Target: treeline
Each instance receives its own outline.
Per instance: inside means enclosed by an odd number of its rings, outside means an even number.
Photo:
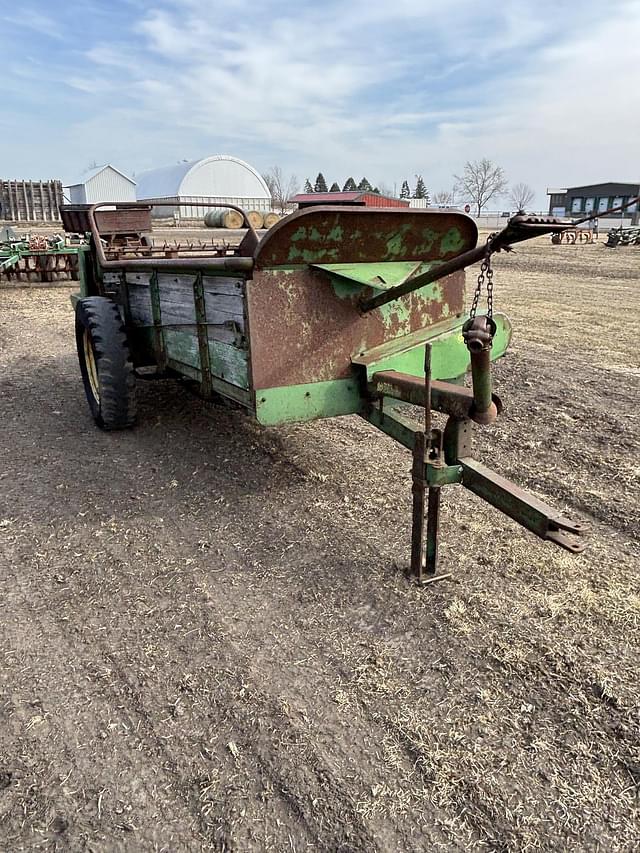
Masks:
[[[396,192],[385,187],[381,189],[377,186],[373,186],[368,179],[364,176],[357,185],[353,177],[349,177],[341,189],[337,182],[333,182],[329,188],[322,172],[317,175],[314,185],[307,177],[304,186],[304,193],[351,192],[357,191],[362,192],[368,192],[390,196],[395,196]],[[425,199],[428,205],[430,201],[430,196],[422,176],[417,174],[415,188],[411,189],[407,180],[402,182],[399,198],[406,198]]]
[[[370,192],[377,194],[382,194],[378,186],[374,187],[365,176],[357,185],[353,177],[349,177],[342,188],[342,190],[337,182],[333,182],[329,189],[327,183],[321,171],[317,177],[313,186],[308,178],[306,179],[303,192],[308,193],[347,192],[351,191]]]

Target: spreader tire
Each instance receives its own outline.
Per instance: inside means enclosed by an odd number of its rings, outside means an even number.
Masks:
[[[134,424],[136,415],[134,370],[126,334],[117,305],[105,297],[93,296],[79,300],[76,306],[76,319],[75,323],[77,351],[85,391],[92,415],[98,426],[105,430],[116,430],[130,427]]]

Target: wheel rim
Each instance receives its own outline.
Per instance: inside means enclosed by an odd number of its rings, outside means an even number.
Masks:
[[[98,373],[94,352],[89,332],[86,328],[83,333],[83,346],[85,362],[87,370],[88,381],[93,395],[98,404],[100,400]]]

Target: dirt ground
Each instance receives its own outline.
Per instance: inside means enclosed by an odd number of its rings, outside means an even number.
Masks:
[[[495,426],[475,432],[478,458],[592,527],[589,548],[579,557],[540,541],[458,486],[445,489],[440,562],[452,577],[424,589],[409,582],[410,460],[408,453],[356,417],[274,429],[257,428],[240,411],[202,403],[176,382],[140,383],[139,425],[130,433],[104,434],[93,426],[80,383],[68,289],[0,290],[0,849],[79,851],[477,851],[636,851],[640,846],[640,596],[638,572],[640,499],[639,430],[640,250],[550,245],[546,238],[496,260],[496,302],[515,324],[514,344],[495,372],[506,410]]]

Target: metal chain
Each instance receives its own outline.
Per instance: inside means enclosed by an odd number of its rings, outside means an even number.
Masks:
[[[493,239],[497,236],[497,232],[490,234],[487,240],[485,254],[478,277],[477,282],[469,315],[471,319],[475,318],[479,300],[486,278],[487,298],[487,315],[491,320],[493,312],[493,270],[491,264],[491,246]]]

